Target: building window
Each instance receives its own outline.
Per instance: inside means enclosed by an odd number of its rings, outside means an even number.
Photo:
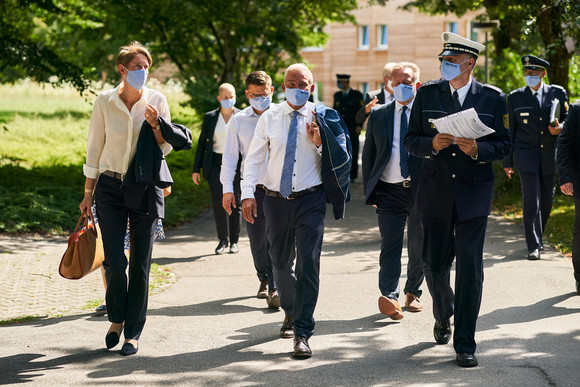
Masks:
[[[378,25],[377,28],[377,48],[384,49],[388,48],[388,30],[387,25]]]
[[[457,22],[449,22],[448,25],[448,31],[456,34],[458,33],[457,30]]]
[[[369,47],[369,30],[368,25],[361,25],[359,28],[359,48],[362,49],[368,49]]]
[[[469,23],[470,29],[470,40],[478,42],[478,34],[476,30],[475,30],[473,26],[473,22],[471,22]]]
[[[359,88],[360,92],[364,95],[369,92],[369,83],[367,82],[361,82]]]

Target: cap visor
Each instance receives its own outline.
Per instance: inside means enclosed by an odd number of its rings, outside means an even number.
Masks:
[[[459,55],[465,53],[465,52],[456,51],[452,50],[444,50],[437,56],[454,56]]]

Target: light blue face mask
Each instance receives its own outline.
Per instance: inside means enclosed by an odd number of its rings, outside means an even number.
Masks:
[[[441,65],[441,74],[443,79],[449,81],[450,81],[458,77],[462,72],[460,69],[460,65],[466,62],[469,59],[467,59],[463,62],[458,64],[450,62],[446,60],[442,60]],[[468,69],[464,70],[465,71]]]
[[[148,75],[148,70],[144,69],[140,69],[142,70],[138,70],[128,71],[126,79],[127,79],[127,81],[131,86],[132,87],[137,90],[141,90],[144,86],[146,82]]]
[[[307,102],[310,95],[310,92],[307,90],[297,89],[299,88],[292,89],[286,88],[285,90],[285,94],[286,98],[292,105],[297,106],[301,106],[305,104]]]
[[[407,85],[405,84],[401,84],[393,88],[393,91],[395,99],[400,102],[405,102],[411,100],[414,96],[414,90],[413,86]]]
[[[540,76],[528,75],[526,76],[524,76],[525,82],[527,86],[531,87],[535,87],[539,84],[541,80]]]
[[[343,82],[341,81],[337,81],[337,85],[338,89],[343,90],[345,90],[345,86]]]
[[[234,98],[230,99],[222,99],[220,102],[221,106],[225,109],[232,109],[234,106],[236,102],[236,99]]]
[[[272,98],[271,96],[265,97],[267,96],[259,96],[261,97],[252,98],[249,100],[250,104],[255,110],[259,111],[263,111],[269,108]]]

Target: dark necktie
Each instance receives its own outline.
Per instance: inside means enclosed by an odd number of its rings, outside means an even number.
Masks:
[[[456,111],[460,111],[461,109],[461,102],[460,104],[458,93],[456,89],[453,93],[453,100],[454,106]]]
[[[296,148],[297,137],[298,119],[297,121],[298,111],[292,111],[292,118],[289,129],[285,155],[280,184],[280,193],[286,198],[292,193],[292,179]]]
[[[542,104],[541,97],[540,98],[540,93],[536,91],[535,93],[534,91],[534,96],[538,102],[539,107],[541,108]]]
[[[405,179],[409,177],[408,160],[408,153],[404,146],[405,137],[407,133],[408,126],[408,122],[406,112],[407,107],[403,105],[401,114],[400,125],[400,144],[399,144],[401,175]]]

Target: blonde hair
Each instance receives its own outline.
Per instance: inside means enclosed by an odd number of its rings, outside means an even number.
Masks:
[[[409,68],[413,71],[413,75],[412,77],[413,83],[415,83],[419,81],[420,77],[420,70],[418,66],[414,63],[410,62],[400,62],[395,64],[394,64],[391,69],[391,74],[396,70],[402,70],[408,68]]]
[[[382,73],[383,78],[388,77],[390,78],[392,73],[393,68],[396,64],[396,62],[388,62],[384,67]]]
[[[121,47],[116,60],[116,65],[122,64],[123,66],[127,67],[137,54],[142,54],[146,57],[150,68],[152,65],[152,58],[148,50],[142,44],[137,41],[131,41],[128,45]]]

